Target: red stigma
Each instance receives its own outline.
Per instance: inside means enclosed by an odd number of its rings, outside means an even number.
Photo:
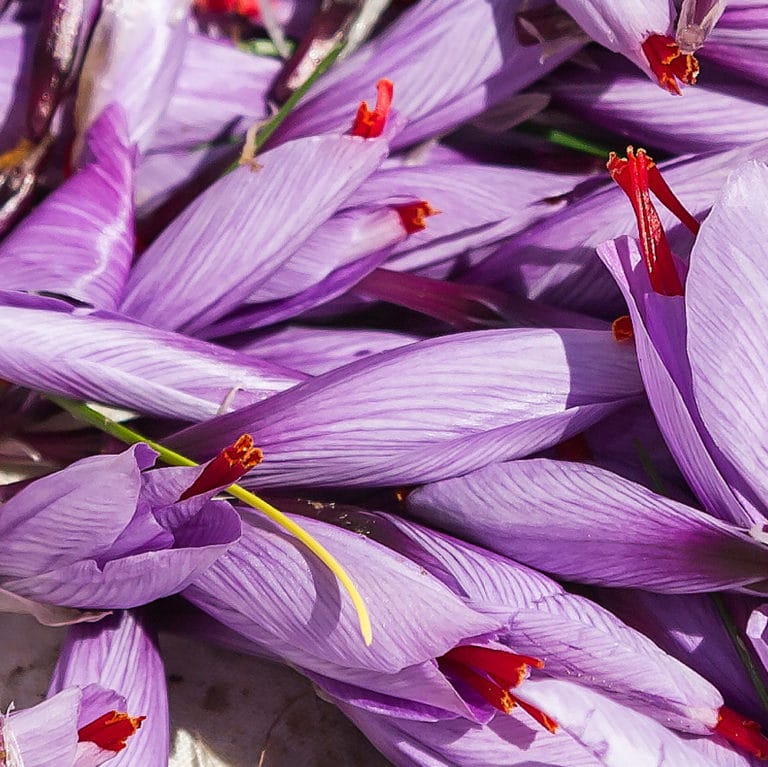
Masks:
[[[78,730],[78,742],[92,742],[102,749],[114,752],[118,752],[125,748],[127,739],[137,731],[146,717],[131,717],[126,713],[115,711],[110,711]]]
[[[538,709],[520,700],[511,693],[510,689],[519,686],[527,676],[529,667],[542,668],[544,663],[539,659],[490,648],[469,645],[456,647],[437,659],[439,669],[444,673],[464,683],[480,695],[492,706],[503,713],[509,714],[517,704],[553,734],[557,728],[557,723]]]
[[[768,740],[762,733],[758,723],[749,719],[727,707],[723,705],[718,712],[718,721],[714,728],[715,732],[759,759],[768,760]]]
[[[625,343],[634,339],[634,334],[631,319],[628,315],[622,315],[614,320],[611,327],[613,337],[616,342],[621,343]]]
[[[658,186],[658,181],[661,177],[652,160],[647,155],[643,149],[639,149],[636,156],[631,145],[627,150],[627,159],[619,158],[614,152],[610,154],[607,166],[612,178],[628,196],[633,208],[637,223],[641,250],[653,290],[657,293],[668,296],[683,295],[682,284],[678,275],[673,256],[658,214],[650,198],[649,178],[654,178],[654,186]],[[669,189],[664,182],[664,189]]]
[[[681,91],[678,81],[687,85],[695,84],[699,71],[699,65],[697,59],[691,54],[683,54],[677,44],[671,37],[657,34],[651,34],[642,45],[642,50],[648,61],[651,69],[661,87],[676,95],[681,95]]]
[[[377,84],[377,96],[375,108],[371,111],[365,101],[361,102],[351,129],[351,135],[366,138],[375,138],[380,136],[383,132],[390,109],[393,96],[393,83],[387,79],[380,79]]]
[[[426,218],[440,213],[440,211],[435,209],[427,202],[422,200],[417,202],[394,206],[407,233],[412,234],[425,229],[426,227]]]
[[[234,444],[224,449],[206,465],[202,472],[188,489],[182,493],[178,500],[182,501],[193,496],[202,494],[219,487],[226,487],[236,482],[241,476],[261,462],[263,455],[260,449],[255,447],[251,435],[245,434],[238,438]]]

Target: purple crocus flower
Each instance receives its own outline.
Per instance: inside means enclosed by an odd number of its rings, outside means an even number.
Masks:
[[[90,608],[125,608],[143,604],[182,589],[229,548],[240,537],[240,520],[227,502],[210,500],[215,490],[231,484],[240,473],[231,474],[230,450],[203,468],[144,471],[153,465],[156,453],[141,443],[116,456],[96,456],[78,461],[65,469],[32,482],[3,504],[0,516],[0,530],[4,543],[0,561],[0,583],[2,589],[30,600],[54,604]],[[242,471],[252,466],[257,454],[245,452]]]
[[[338,603],[336,588],[324,580],[285,537],[260,521],[235,548],[185,591],[184,596],[243,637],[227,640],[239,649],[286,660],[311,677],[322,690],[363,723],[381,716],[393,726],[420,730],[416,722],[430,722],[436,728],[430,736],[422,727],[423,738],[440,738],[442,731],[474,731],[478,742],[483,742],[477,726],[448,725],[458,717],[492,729],[484,735],[504,741],[511,753],[533,740],[534,721],[555,732],[560,727],[579,743],[587,720],[603,707],[601,695],[610,696],[609,712],[623,710],[625,720],[652,718],[685,732],[712,736],[713,732],[738,740],[739,730],[716,689],[604,610],[582,598],[569,595],[552,581],[511,561],[414,524],[331,505],[329,515],[353,532],[305,519],[303,524],[340,556],[365,594],[371,577],[377,582],[377,598],[369,600],[375,625],[386,620],[387,632],[366,649],[354,641],[346,608]],[[521,714],[509,728],[500,722],[499,710],[509,714],[516,700],[526,714],[528,727],[521,729]],[[259,561],[280,562],[286,571],[279,581],[264,577]],[[391,592],[409,600],[409,610],[392,612]],[[473,622],[447,595],[451,592],[477,615]],[[406,584],[412,566],[422,571],[417,583]],[[374,557],[380,565],[373,575],[364,562]],[[662,727],[656,737],[679,742]],[[293,592],[274,588],[277,583],[292,584]],[[551,743],[556,754],[563,745],[557,737]],[[489,621],[483,630],[477,620],[483,613]],[[385,550],[359,532],[387,544]],[[246,586],[232,576],[247,573]],[[527,680],[526,666],[532,667],[532,678]],[[403,556],[392,560],[392,549]],[[603,738],[612,731],[603,725]]]
[[[626,305],[617,286],[596,255],[595,249],[606,240],[632,232],[635,228],[632,213],[621,190],[614,186],[605,186],[581,198],[508,239],[493,253],[461,277],[466,283],[490,285],[524,295],[529,298],[612,320],[626,312]],[[716,154],[679,158],[659,165],[660,170],[687,209],[696,217],[703,216],[711,207],[730,172],[751,157],[760,157],[768,146],[764,143]],[[671,248],[679,250],[690,247],[692,236],[677,220],[671,212],[659,211],[661,222],[668,229]]]
[[[72,627],[68,632],[48,690],[49,698],[66,689],[75,686],[83,689],[94,683],[113,690],[125,699],[119,710],[140,713],[142,719],[140,730],[130,738],[128,749],[114,748],[110,765],[116,767],[140,764],[149,767],[165,767],[168,762],[169,740],[169,723],[168,704],[164,670],[155,637],[142,617],[128,611],[122,611],[95,624],[85,627]],[[109,731],[109,726],[105,726],[101,734]],[[110,722],[108,716],[101,721]]]
[[[205,454],[213,445],[230,443],[238,434],[251,433],[267,457],[256,477],[245,477],[246,483],[266,487],[413,484],[461,474],[493,461],[525,455],[552,445],[576,433],[640,395],[633,351],[615,341],[609,330],[574,330],[506,329],[445,336],[377,354],[312,379],[256,405],[208,421],[176,435],[169,443],[186,454]]]
[[[752,160],[733,173],[697,235],[686,276],[658,231],[653,241],[642,240],[643,254],[630,239],[613,241],[599,248],[599,253],[623,291],[629,308],[648,396],[666,440],[689,483],[709,513],[745,525],[763,525],[766,515],[765,445],[761,414],[764,410],[762,360],[766,353],[761,336],[750,331],[753,326],[761,326],[764,311],[761,297],[767,286],[761,258],[768,191],[768,166]],[[652,207],[639,215],[653,217]]]
[[[59,767],[95,767],[111,760],[117,752],[128,745],[126,741],[141,727],[143,716],[130,716],[125,710],[125,698],[113,691],[90,683],[83,688],[71,685],[37,706],[0,717],[0,757],[8,767],[48,767],[53,764]]]

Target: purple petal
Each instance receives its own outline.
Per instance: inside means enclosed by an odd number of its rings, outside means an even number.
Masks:
[[[137,143],[143,148],[149,144],[157,122],[166,108],[183,58],[187,37],[188,3],[184,0],[164,0],[142,6],[129,0],[118,0],[103,5],[96,25],[91,35],[86,56],[83,62],[76,104],[76,126],[80,137],[108,104],[116,102],[122,106],[128,118],[128,134],[132,143]]]
[[[280,69],[280,60],[273,58],[256,56],[240,50],[226,40],[215,40],[196,34],[189,36],[182,63],[168,107],[157,127],[152,143],[152,150],[194,145],[215,140],[228,132],[243,131],[267,116],[267,93]]]
[[[345,136],[325,136],[289,143],[260,156],[258,171],[244,166],[213,184],[180,215],[147,250],[132,271],[122,308],[126,313],[158,327],[199,330],[245,301],[263,283],[381,162],[387,150],[385,141]]]
[[[95,683],[115,691],[125,698],[126,712],[131,716],[146,716],[140,728],[128,741],[126,749],[114,757],[110,764],[116,767],[141,764],[147,767],[165,767],[168,762],[169,740],[169,723],[167,695],[163,665],[155,639],[139,618],[127,611],[93,625],[73,627],[69,630],[50,684],[48,695],[73,685],[83,687]]]
[[[706,733],[723,701],[718,691],[698,675],[662,651],[645,637],[620,622],[614,615],[583,598],[565,592],[553,581],[511,560],[404,520],[384,515],[351,515],[342,508],[338,512],[342,521],[357,529],[366,524],[372,526],[374,538],[401,552],[441,579],[453,591],[464,596],[474,608],[492,615],[507,615],[508,625],[500,639],[514,651],[542,659],[547,675],[563,678],[573,678],[673,727],[690,732]]]
[[[32,48],[25,44],[27,35],[32,34],[31,28],[20,24],[3,21],[0,25],[0,153],[10,150],[22,135],[25,129],[25,110],[18,106],[27,102],[29,95],[29,83]]]
[[[205,453],[243,433],[250,432],[267,457],[249,481],[263,487],[314,484],[388,485],[422,482],[463,473],[495,460],[525,455],[562,440],[639,394],[639,382],[632,350],[615,343],[610,333],[601,331],[512,329],[459,334],[422,342],[369,357],[312,380],[265,402],[266,411],[254,405],[185,431],[171,441],[181,452]]]
[[[327,372],[355,360],[421,340],[420,336],[398,332],[360,328],[330,328],[295,325],[288,325],[267,332],[238,347],[239,352],[253,354],[268,362],[280,365],[290,362],[292,367],[308,374],[317,375]]]
[[[659,296],[652,291],[636,242],[626,237],[611,243],[605,243],[598,248],[598,253],[624,292],[632,319],[633,331],[648,395],[661,430],[681,470],[698,497],[710,512],[743,525],[749,524],[760,518],[759,513],[749,509],[734,493],[717,460],[719,452],[702,427],[690,388],[690,372],[687,366],[684,346],[686,317],[682,298]]]
[[[86,559],[32,576],[8,581],[2,585],[10,590],[27,597],[58,604],[105,609],[136,607],[182,590],[204,572],[239,539],[241,530],[239,517],[226,502],[212,501],[203,506],[199,513],[187,519],[179,513],[180,520],[167,520],[173,532],[173,547],[127,554],[109,561]]]
[[[706,429],[714,442],[759,497],[768,498],[768,443],[765,426],[768,415],[768,400],[764,393],[768,348],[759,330],[768,326],[765,294],[768,289],[768,256],[766,218],[768,214],[768,167],[753,160],[732,175],[701,230],[692,253],[685,300],[688,323],[687,349],[690,362],[694,397]]]
[[[420,518],[447,528],[453,532],[534,567],[572,580],[614,586],[630,586],[668,593],[689,593],[729,588],[764,589],[768,550],[741,530],[715,518],[654,493],[597,467],[581,464],[537,459],[488,465],[477,472],[420,488],[408,495],[408,508]]]
[[[0,377],[20,385],[86,400],[94,400],[156,414],[190,420],[198,420],[212,416],[228,404],[238,407],[292,386],[304,379],[304,375],[217,346],[146,326],[111,315],[93,314],[39,299],[20,300],[20,295],[0,294]]]
[[[509,240],[498,250],[461,278],[468,283],[485,284],[525,295],[530,298],[613,320],[618,315],[625,313],[625,306],[615,285],[595,254],[597,246],[609,239],[637,232],[631,208],[619,186],[611,185],[578,200],[561,211],[545,218]],[[709,209],[728,174],[747,157],[765,152],[766,144],[708,156],[675,160],[660,166],[666,180],[689,211],[699,219]],[[693,238],[672,215],[663,209],[660,214],[674,251],[685,252]]]
[[[88,155],[85,166],[50,195],[18,225],[0,247],[0,278],[3,288],[55,293],[105,309],[114,309],[118,304],[133,255],[133,154],[128,145],[124,115],[118,106],[111,106],[90,128],[87,138]],[[55,253],[51,253],[51,241],[56,243]]]
[[[563,731],[592,753],[599,755],[601,765],[605,767],[625,767],[629,765],[658,765],[662,767],[676,767],[680,765],[698,765],[709,767],[724,765],[747,767],[752,761],[713,737],[698,739],[686,738],[672,732],[657,722],[622,706],[579,685],[558,680],[531,679],[515,691],[518,697],[543,711],[554,719]]]
[[[650,76],[653,77],[647,60],[641,49],[642,44],[650,34],[666,35],[672,32],[674,17],[674,6],[669,0],[647,0],[641,3],[636,3],[631,0],[557,0],[558,4],[574,18],[589,36],[607,48],[625,55]]]
[[[602,761],[562,731],[553,735],[541,728],[526,714],[517,709],[508,717],[496,716],[488,725],[480,726],[463,719],[455,719],[438,722],[409,721],[390,716],[377,715],[331,698],[352,721],[389,760],[400,767],[477,767],[481,762],[484,767],[599,767]]]
[[[734,82],[734,78],[708,69],[706,79],[695,87],[685,89],[682,98],[670,99],[667,93],[617,57],[593,52],[590,57],[600,70],[576,68],[557,74],[550,87],[555,104],[565,106],[591,122],[608,128],[635,141],[676,153],[721,151],[750,144],[768,138],[768,100],[764,89],[747,83]]]
[[[54,568],[66,566],[84,557],[99,557],[107,551],[134,515],[141,486],[140,469],[154,462],[154,453],[144,445],[137,445],[116,456],[97,456],[84,459],[63,470],[34,481],[4,504],[0,530],[4,543],[0,557],[0,570],[5,578],[24,578]],[[56,547],[50,544],[53,535],[56,540]]]

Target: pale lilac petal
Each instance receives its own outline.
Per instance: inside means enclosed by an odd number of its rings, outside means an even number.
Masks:
[[[88,131],[85,165],[22,220],[0,247],[0,278],[3,288],[54,293],[105,309],[114,309],[118,304],[133,255],[133,153],[128,144],[124,116],[119,107],[113,106],[104,112]]]
[[[71,687],[32,708],[16,712],[7,717],[0,715],[0,740],[7,754],[8,764],[13,767],[17,765],[25,767],[50,767],[57,764],[66,767],[74,765],[77,746],[77,725],[82,693],[78,687]]]
[[[243,303],[264,282],[382,161],[388,148],[383,140],[367,140],[350,136],[322,136],[286,144],[259,157],[260,168],[241,167],[212,185],[181,214],[145,252],[130,276],[122,311],[155,326],[195,332]]]
[[[602,242],[624,235],[636,235],[636,225],[631,207],[619,187],[611,184],[580,199],[511,238],[484,261],[461,278],[471,284],[485,284],[522,294],[533,299],[613,320],[626,310],[619,291],[594,252]],[[689,211],[700,219],[711,206],[728,174],[749,156],[760,156],[768,145],[764,143],[752,147],[699,157],[676,159],[660,166],[666,180]],[[661,209],[660,216],[675,252],[685,253],[692,242],[692,236],[667,210]]]
[[[168,764],[169,736],[168,704],[164,670],[156,640],[141,619],[131,612],[123,612],[94,625],[73,627],[69,630],[49,686],[48,696],[70,686],[84,687],[94,683],[115,691],[125,698],[125,712],[133,717],[146,716],[140,728],[129,740],[125,750],[111,759],[110,765],[128,767],[139,764],[149,767],[164,767]]]
[[[581,597],[567,593],[548,578],[513,561],[421,526],[391,516],[351,513],[342,507],[337,512],[340,523],[363,531],[422,565],[475,608],[491,615],[507,615],[507,624],[501,640],[514,651],[544,660],[544,673],[555,677],[577,679],[581,683],[598,689],[617,700],[680,730],[705,733],[714,722],[714,713],[723,703],[722,697],[712,685],[661,650],[640,633],[631,629],[606,610]]]
[[[738,654],[714,599],[709,595],[661,595],[637,590],[601,589],[597,597],[608,609],[649,638],[666,652],[680,660],[715,685],[729,706],[756,720],[762,718],[764,709],[752,685],[747,683],[745,667]],[[749,625],[745,633],[751,638]]]
[[[258,406],[251,406],[184,431],[170,442],[184,452],[207,453],[245,432],[251,432],[267,458],[247,480],[262,487],[319,484],[389,485],[421,482],[461,474],[495,460],[529,454],[576,433],[639,394],[639,381],[632,349],[617,344],[608,331],[510,329],[452,335],[385,352],[354,363],[300,385]]]
[[[26,103],[29,90],[29,68],[31,61],[31,47],[25,44],[27,35],[32,34],[30,27],[15,23],[4,21],[0,25],[0,153],[10,150],[22,136],[25,125],[25,110],[17,105]]]
[[[209,502],[191,519],[165,520],[173,534],[173,547],[127,554],[118,558],[110,560],[88,558],[25,578],[7,580],[3,585],[10,590],[23,596],[53,603],[98,609],[129,608],[139,606],[182,590],[204,572],[240,538],[241,528],[239,517],[227,503],[220,501]]]
[[[347,297],[349,291],[365,277],[378,268],[388,257],[392,249],[386,246],[383,250],[377,251],[344,265],[333,271],[319,282],[290,297],[261,304],[245,306],[209,326],[199,335],[214,337],[246,332],[304,315],[341,297]]]
[[[195,421],[210,417],[228,406],[239,407],[294,385],[306,377],[302,374],[209,344],[114,316],[73,310],[67,305],[33,298],[22,301],[19,295],[7,293],[0,297],[0,378],[21,385],[79,399],[94,400],[150,413]]]
[[[630,586],[668,593],[689,593],[729,588],[764,590],[768,549],[741,530],[702,512],[666,498],[597,467],[584,464],[536,459],[489,465],[473,473],[416,489],[407,497],[408,508],[419,517],[519,561],[572,580],[614,586]]]
[[[302,525],[339,559],[366,601],[374,628],[372,645],[367,647],[360,637],[356,613],[331,574],[296,541],[264,520],[253,518],[255,528],[245,529],[243,540],[184,592],[185,597],[226,625],[293,664],[352,685],[467,715],[467,708],[434,664],[434,658],[448,651],[462,639],[494,631],[500,623],[465,606],[450,591],[415,564],[360,535],[317,521],[302,520]]]
[[[379,204],[419,199],[427,200],[441,214],[428,218],[426,229],[411,235],[396,247],[387,268],[405,271],[420,269],[462,256],[467,250],[497,241],[518,231],[538,219],[556,212],[565,204],[556,197],[570,192],[583,177],[574,174],[550,173],[521,168],[466,163],[430,163],[414,167],[405,166],[380,170],[365,181],[352,197],[355,204]]]
[[[144,445],[135,445],[117,456],[96,456],[84,459],[63,470],[36,480],[3,504],[0,520],[0,530],[4,543],[0,557],[0,572],[7,578],[22,578],[75,562],[86,556],[99,557],[105,554],[135,514],[141,485],[140,470],[154,463],[154,453]],[[50,539],[55,530],[56,546],[51,546]]]
[[[675,16],[674,4],[669,0],[648,0],[638,3],[633,0],[557,0],[558,5],[568,12],[593,39],[609,49],[624,54],[651,77],[652,75],[648,62],[641,49],[642,44],[650,34],[666,35],[671,33]]]
[[[685,300],[688,323],[687,351],[690,362],[694,397],[708,434],[724,455],[761,498],[768,498],[768,439],[765,428],[768,417],[768,396],[765,392],[765,372],[768,361],[768,349],[760,330],[768,325],[765,297],[768,286],[768,249],[766,245],[768,208],[768,166],[753,160],[733,174],[702,227],[692,253]]]
[[[211,141],[231,132],[243,132],[253,124],[268,116],[267,95],[273,81],[281,66],[280,59],[253,55],[239,49],[228,41],[211,39],[195,33],[188,38],[183,59],[167,110],[158,124],[151,146],[151,151],[192,145]]]
[[[166,108],[183,58],[187,37],[187,21],[189,0],[142,0],[118,0],[102,5],[101,12],[91,36],[80,76],[75,119],[80,138],[106,106],[115,101],[122,106],[128,118],[128,133],[131,142],[145,148],[150,141],[157,122]]]
[[[578,68],[558,72],[548,88],[556,105],[566,107],[594,123],[626,136],[648,148],[655,147],[674,153],[721,151],[768,139],[768,100],[764,88],[746,83],[734,82],[734,77],[708,70],[701,83],[685,90],[681,98],[670,99],[668,94],[618,57],[607,54],[590,54],[598,70]]]

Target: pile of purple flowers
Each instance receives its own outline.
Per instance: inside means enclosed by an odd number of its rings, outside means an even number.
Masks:
[[[0,693],[0,767],[162,767],[169,764],[169,709],[160,640],[170,631],[291,666],[346,715],[394,765],[409,767],[742,767],[768,760],[768,755],[768,490],[768,2],[761,0],[196,0],[6,0],[0,3],[0,470],[0,612],[26,613],[67,633],[45,702],[19,711]]]

